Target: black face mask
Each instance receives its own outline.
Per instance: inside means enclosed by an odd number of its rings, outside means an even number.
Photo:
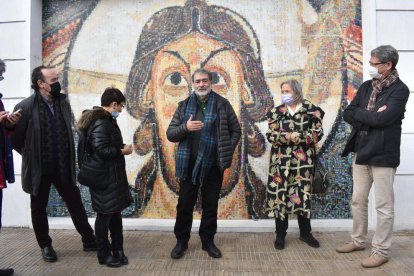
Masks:
[[[50,84],[51,89],[50,93],[53,98],[57,98],[59,95],[61,90],[61,86],[58,80],[57,82],[56,82],[52,84]]]

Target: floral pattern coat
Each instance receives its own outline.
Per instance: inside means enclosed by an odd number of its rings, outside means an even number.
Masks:
[[[268,181],[266,191],[266,201],[265,211],[268,217],[284,220],[286,214],[297,214],[310,219],[311,199],[311,185],[313,174],[315,151],[315,146],[321,139],[323,135],[322,120],[324,114],[323,110],[306,100],[304,100],[300,109],[291,117],[286,105],[281,105],[274,108],[267,114],[268,119],[269,128],[266,134],[268,140],[272,145],[270,158],[269,173]],[[298,132],[301,142],[297,145],[287,139],[287,135],[292,132]]]

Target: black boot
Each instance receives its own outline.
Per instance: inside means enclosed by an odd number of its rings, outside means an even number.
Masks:
[[[113,250],[113,254],[114,258],[120,259],[118,260],[120,261],[122,265],[128,265],[129,262],[127,257],[125,255],[123,250]]]
[[[285,237],[283,236],[278,236],[280,235],[276,236],[276,239],[274,244],[275,248],[275,249],[279,250],[283,250],[285,245]]]
[[[0,276],[8,276],[13,274],[14,273],[14,269],[10,268],[6,268],[8,269],[0,269]]]
[[[113,257],[109,251],[98,251],[98,260],[100,264],[105,264],[109,267],[118,267],[122,266],[122,264],[120,260],[116,258]]]
[[[286,214],[284,218],[285,219],[278,218],[277,217],[275,221],[276,223],[276,239],[274,245],[275,249],[279,250],[283,250],[285,246],[285,238],[287,234],[288,224],[288,214]]]

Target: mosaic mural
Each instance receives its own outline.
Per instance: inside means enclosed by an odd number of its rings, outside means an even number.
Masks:
[[[313,218],[351,218],[350,201],[352,192],[351,159],[339,157],[350,130],[342,118],[342,112],[362,82],[362,38],[360,0],[264,0],[257,2],[246,0],[126,0],[122,1],[104,0],[77,1],[73,0],[52,1],[46,0],[43,4],[43,64],[55,67],[60,73],[63,86],[71,101],[75,122],[82,111],[100,103],[100,96],[106,87],[113,85],[124,91],[127,99],[126,108],[118,120],[125,142],[134,144],[135,153],[127,157],[127,173],[135,203],[124,212],[124,216],[150,218],[174,218],[177,201],[178,183],[174,176],[175,164],[174,159],[175,145],[167,141],[165,132],[179,101],[188,96],[191,91],[191,73],[200,66],[214,72],[213,89],[231,102],[242,125],[243,135],[234,156],[232,167],[226,171],[219,203],[219,219],[251,219],[264,218],[264,198],[270,147],[264,137],[267,127],[265,115],[270,108],[280,103],[280,83],[289,78],[296,78],[302,82],[306,98],[323,108],[326,113],[324,120],[325,136],[320,145],[320,154],[324,164],[332,173],[333,185],[329,193],[323,196],[314,196],[312,200]],[[56,191],[51,191],[48,213],[52,216],[67,216],[67,211]],[[88,189],[81,186],[82,196],[89,216],[93,216]],[[201,205],[197,202],[194,217],[200,217]]]

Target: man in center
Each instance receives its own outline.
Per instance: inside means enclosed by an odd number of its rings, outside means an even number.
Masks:
[[[211,90],[213,73],[201,68],[194,71],[192,78],[194,92],[184,100],[180,102],[177,109],[167,130],[167,137],[170,142],[179,142],[176,154],[176,176],[180,181],[180,185],[176,221],[174,229],[174,233],[177,239],[177,243],[170,254],[173,259],[181,258],[187,249],[193,220],[193,212],[199,190],[201,188],[202,214],[199,232],[203,249],[212,257],[221,258],[221,253],[214,243],[214,239],[217,229],[217,214],[219,195],[223,179],[223,171],[230,167],[235,149],[241,135],[241,128],[237,117],[229,101]]]

